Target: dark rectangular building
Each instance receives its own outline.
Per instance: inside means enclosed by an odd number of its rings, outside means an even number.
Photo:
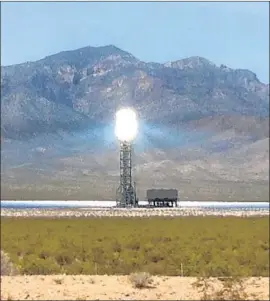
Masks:
[[[148,190],[147,191],[147,198],[148,204],[152,207],[177,207],[178,195],[178,190],[174,189],[150,189]]]

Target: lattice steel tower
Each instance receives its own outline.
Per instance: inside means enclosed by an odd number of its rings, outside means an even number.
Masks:
[[[135,185],[133,185],[132,178],[132,144],[128,142],[120,142],[120,185],[117,190],[116,202],[118,207],[134,207],[138,205],[138,201],[136,196]]]

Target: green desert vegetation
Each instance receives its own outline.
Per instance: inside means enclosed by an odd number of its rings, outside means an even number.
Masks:
[[[174,218],[76,218],[64,219],[28,218],[2,218],[1,220],[1,249],[6,252],[21,274],[73,274],[90,274],[127,275],[138,272],[145,272],[154,275],[181,276],[194,276],[199,277],[203,275],[216,277],[239,276],[269,276],[269,217],[244,218],[232,217],[196,217]]]

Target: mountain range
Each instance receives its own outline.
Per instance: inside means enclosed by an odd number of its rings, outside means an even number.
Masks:
[[[179,189],[180,198],[201,200],[238,199],[260,200],[269,198],[269,84],[263,84],[251,70],[233,69],[224,65],[218,66],[203,57],[191,57],[163,64],[141,61],[131,54],[109,44],[103,47],[86,47],[49,56],[38,61],[1,67],[1,150],[2,160],[1,169],[2,199],[113,199],[118,183],[118,145],[113,134],[113,123],[116,110],[124,106],[132,106],[138,113],[140,131],[134,145],[135,151],[135,174],[139,195],[143,198],[148,187],[174,187]]]

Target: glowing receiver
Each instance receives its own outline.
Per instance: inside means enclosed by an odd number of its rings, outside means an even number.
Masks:
[[[138,129],[138,125],[136,113],[131,109],[129,108],[124,108],[119,110],[116,114],[115,132],[116,138],[122,142],[129,142],[133,141],[136,137]]]

